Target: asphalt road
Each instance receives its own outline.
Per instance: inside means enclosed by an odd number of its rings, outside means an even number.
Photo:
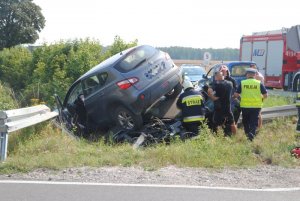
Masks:
[[[210,200],[214,201],[218,200],[227,201],[248,201],[252,200],[259,201],[288,201],[299,200],[300,194],[300,188],[290,189],[249,189],[227,188],[216,188],[187,186],[174,186],[152,185],[142,185],[110,184],[74,183],[47,182],[21,181],[0,181],[0,200],[7,201],[95,201],[114,201],[118,200],[127,201],[157,201],[161,200],[166,201],[206,201]]]

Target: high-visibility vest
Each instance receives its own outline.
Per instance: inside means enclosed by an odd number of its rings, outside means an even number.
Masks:
[[[255,79],[246,79],[241,82],[241,95],[240,93],[241,98],[240,107],[245,108],[262,108],[263,103],[262,98],[262,96],[260,86],[261,82]]]
[[[296,105],[298,107],[300,107],[300,92],[297,92]]]

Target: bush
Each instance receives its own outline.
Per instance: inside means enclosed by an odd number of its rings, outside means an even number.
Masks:
[[[13,91],[9,88],[5,86],[0,82],[0,102],[1,102],[0,106],[0,110],[5,110],[14,109],[18,107],[18,103],[17,102],[14,98],[14,96]]]
[[[32,72],[31,65],[32,57],[31,53],[27,48],[21,47],[13,47],[15,48],[8,49],[4,49],[4,50],[0,52],[0,77],[1,81],[7,84],[11,87],[12,87],[14,91],[20,91],[24,89],[27,83],[31,78]]]

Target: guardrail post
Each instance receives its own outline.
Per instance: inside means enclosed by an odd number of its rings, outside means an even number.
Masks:
[[[2,132],[1,131],[0,140],[0,160],[1,162],[6,160],[7,154],[8,137],[8,133]]]

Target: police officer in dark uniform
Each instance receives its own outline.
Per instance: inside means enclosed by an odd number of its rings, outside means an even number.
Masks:
[[[192,132],[196,135],[198,135],[199,131],[199,126],[201,125],[205,118],[205,107],[203,101],[203,97],[201,93],[201,92],[194,90],[194,88],[191,82],[186,78],[185,78],[183,83],[183,87],[184,91],[179,97],[177,101],[177,107],[181,110],[182,116],[182,124],[183,126],[187,131]]]
[[[244,130],[249,140],[251,141],[254,139],[258,125],[258,120],[259,116],[263,103],[263,99],[267,98],[267,91],[264,85],[260,81],[255,79],[256,71],[257,73],[256,69],[255,69],[250,68],[246,69],[246,75],[247,79],[242,81],[241,83],[237,89],[235,96],[236,97],[240,96],[241,98],[240,106],[242,110],[242,122],[244,126]]]

